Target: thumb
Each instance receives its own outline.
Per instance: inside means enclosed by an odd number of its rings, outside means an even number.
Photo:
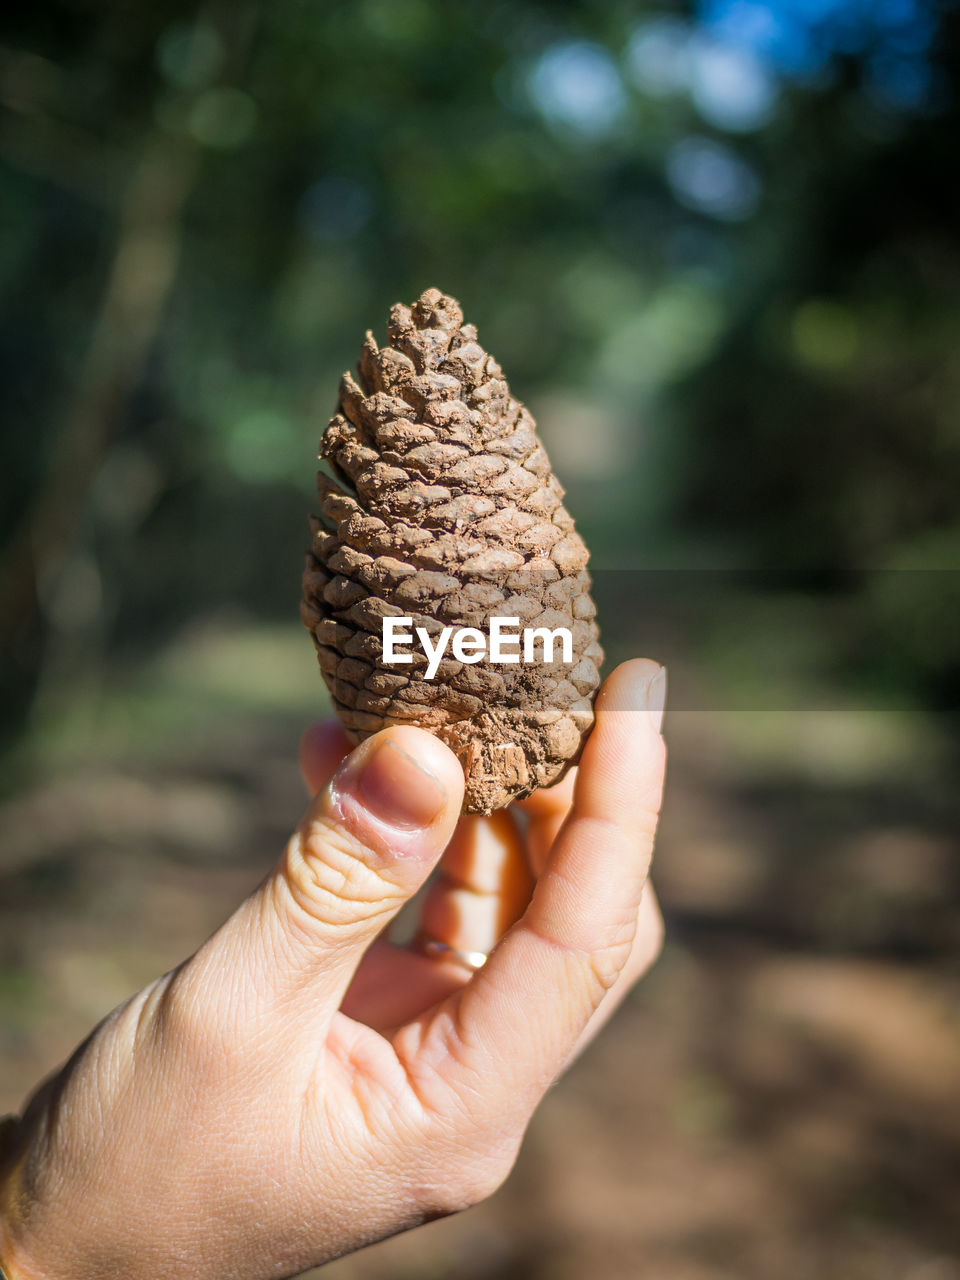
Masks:
[[[210,942],[218,955],[210,961],[221,970],[227,956],[244,1010],[296,1001],[298,1010],[304,1012],[304,997],[330,1014],[337,1008],[366,948],[426,879],[450,839],[461,811],[464,783],[461,767],[454,753],[426,730],[398,725],[369,738],[347,756],[325,787],[315,796],[275,869]]]

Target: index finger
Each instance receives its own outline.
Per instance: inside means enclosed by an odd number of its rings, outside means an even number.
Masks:
[[[637,660],[620,665],[605,683],[598,696],[596,724],[586,744],[569,815],[555,843],[527,910],[466,987],[411,1029],[409,1057],[402,1032],[394,1046],[412,1073],[423,1067],[477,1109],[478,1080],[482,1080],[483,1103],[497,1115],[520,1108],[528,1115],[573,1051],[590,1018],[628,961],[636,930],[639,904],[649,865],[663,785],[665,750],[659,727],[665,689],[665,670],[651,661]]]

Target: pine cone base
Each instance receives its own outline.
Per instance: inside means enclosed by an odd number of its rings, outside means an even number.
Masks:
[[[357,742],[391,724],[414,724],[434,732],[458,755],[466,776],[465,813],[489,813],[560,779],[577,757],[592,721],[602,659],[584,544],[575,530],[529,411],[512,397],[500,367],[479,345],[456,300],[431,288],[411,307],[393,306],[388,325],[389,346],[380,349],[368,332],[356,374],[341,380],[339,405],[322,438],[320,456],[330,470],[317,475],[320,506],[304,573],[302,617],[314,640],[324,680],[349,737]],[[514,629],[568,630],[572,653],[535,649],[539,662],[458,661],[448,645],[432,678],[423,646],[407,645],[408,664],[384,660],[384,618],[409,618],[436,645],[445,628],[474,628],[488,636],[492,617],[516,619]]]

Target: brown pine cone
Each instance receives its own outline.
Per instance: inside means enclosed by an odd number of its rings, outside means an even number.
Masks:
[[[320,516],[312,520],[313,542],[304,573],[302,616],[315,641],[323,676],[348,735],[356,742],[391,724],[413,724],[435,732],[458,756],[466,774],[465,812],[486,814],[559,779],[576,759],[590,726],[602,658],[584,543],[578,536],[528,410],[512,398],[499,365],[478,345],[475,326],[465,325],[458,301],[429,288],[412,307],[394,305],[388,323],[389,346],[380,349],[368,331],[355,380],[348,372],[341,381],[339,407],[323,435],[320,455],[333,474],[319,473]],[[427,655],[413,628],[423,628],[433,649],[443,628],[477,628],[486,638],[492,617],[514,620],[504,629],[513,636],[527,628],[568,629],[572,641],[569,655],[557,646],[551,660],[537,643],[534,662],[495,663],[487,651],[479,662],[458,661],[450,635],[432,679]],[[384,620],[391,617],[412,619],[394,653],[410,656],[406,663],[384,661]],[[478,643],[458,651],[466,658],[476,655]],[[517,641],[503,652],[524,652]]]

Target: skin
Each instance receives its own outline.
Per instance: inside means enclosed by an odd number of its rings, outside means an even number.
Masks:
[[[456,757],[433,736],[412,727],[389,728],[352,751],[337,726],[317,726],[302,740],[301,765],[314,799],[277,865],[255,892],[192,957],[114,1011],[33,1098],[7,1144],[0,1172],[0,1256],[11,1280],[146,1280],[173,1274],[188,1280],[277,1280],[402,1230],[477,1203],[503,1184],[540,1097],[659,953],[662,923],[647,878],[663,784],[663,669],[638,659],[614,670],[597,697],[597,719],[576,775],[523,803],[520,823],[512,812],[458,820],[464,782]],[[389,943],[384,929],[439,862],[441,872],[422,909],[421,930],[462,950],[496,950],[478,972]]]

